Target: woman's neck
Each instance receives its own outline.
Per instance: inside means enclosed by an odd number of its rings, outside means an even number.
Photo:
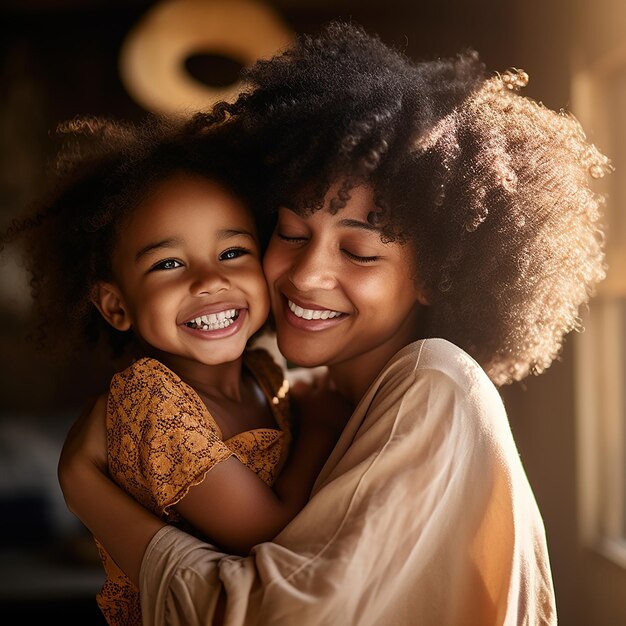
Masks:
[[[428,307],[415,307],[405,320],[394,336],[376,347],[347,360],[329,364],[328,369],[330,378],[339,392],[347,398],[356,407],[371,385],[396,353],[406,346],[424,337],[425,333],[427,316],[429,312]]]
[[[419,338],[417,336],[407,341],[391,345],[387,344],[379,349],[373,351],[362,357],[328,366],[329,376],[338,391],[356,407],[371,385],[382,371],[386,365],[398,351]]]

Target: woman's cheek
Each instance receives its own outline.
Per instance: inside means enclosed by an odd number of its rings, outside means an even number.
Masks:
[[[276,245],[271,243],[270,243],[263,260],[263,269],[266,279],[270,285],[280,275],[285,272],[285,268],[289,266],[288,255],[283,254],[281,255],[276,249]]]

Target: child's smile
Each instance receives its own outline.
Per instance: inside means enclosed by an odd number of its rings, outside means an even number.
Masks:
[[[126,220],[113,255],[114,281],[106,286],[110,294],[102,300],[101,307],[111,323],[121,330],[131,329],[170,367],[181,360],[198,363],[200,367],[231,362],[240,358],[248,340],[265,322],[269,307],[266,283],[262,272],[254,222],[249,212],[239,199],[217,183],[200,177],[178,174],[164,181]]]
[[[227,328],[233,324],[239,317],[239,310],[233,308],[224,310],[214,313],[202,314],[186,322],[185,325],[190,328],[205,331],[212,331]]]
[[[194,333],[201,338],[209,340],[217,339],[230,336],[239,332],[243,325],[248,311],[244,308],[226,308],[213,312],[208,312],[195,316],[182,324],[183,330]]]

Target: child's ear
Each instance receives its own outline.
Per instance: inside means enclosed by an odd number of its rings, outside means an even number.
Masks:
[[[91,300],[106,321],[117,330],[122,331],[130,330],[131,322],[121,292],[114,284],[106,282],[98,282],[93,288],[91,294]]]

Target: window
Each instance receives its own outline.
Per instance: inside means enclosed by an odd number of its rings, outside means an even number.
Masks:
[[[585,331],[576,338],[578,436],[580,527],[584,543],[626,567],[626,210],[626,63],[626,49],[619,55],[614,55],[575,77],[574,94],[574,111],[586,127],[593,130],[594,136],[589,138],[612,160],[617,172],[606,178],[599,190],[608,194],[606,207],[608,275],[584,317]]]

